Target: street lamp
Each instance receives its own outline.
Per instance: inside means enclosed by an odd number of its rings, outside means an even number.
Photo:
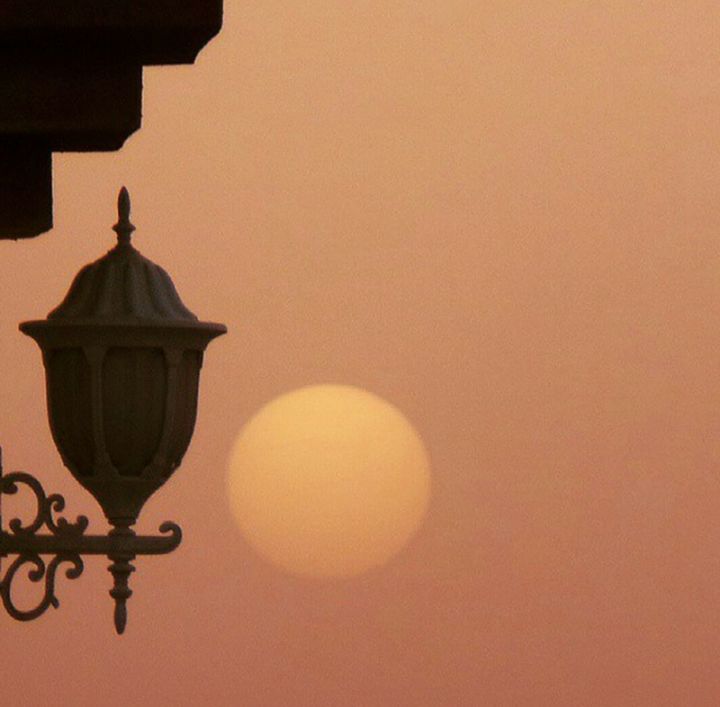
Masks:
[[[130,198],[124,187],[118,198],[117,245],[103,257],[79,271],[64,301],[43,320],[22,323],[19,328],[39,344],[45,365],[48,414],[53,438],[63,461],[76,480],[95,497],[112,527],[106,536],[84,535],[89,521],[82,515],[73,523],[52,516],[64,508],[64,499],[58,495],[46,496],[39,482],[25,472],[3,476],[0,458],[0,495],[16,493],[19,483],[30,487],[37,500],[37,517],[26,527],[16,518],[5,532],[0,515],[0,557],[15,553],[17,557],[0,580],[0,596],[9,614],[19,620],[33,620],[58,603],[53,584],[60,563],[70,563],[65,576],[76,579],[83,571],[82,555],[106,555],[112,562],[109,568],[115,581],[110,593],[115,601],[115,628],[121,634],[127,622],[126,602],[132,593],[127,584],[135,555],[168,553],[179,545],[182,533],[176,524],[167,522],[160,526],[161,536],[137,536],[132,528],[145,502],[178,468],[192,437],[196,416],[199,375],[205,348],[212,339],[227,332],[225,325],[200,321],[183,305],[167,272],[138,252],[131,243]],[[20,567],[31,566],[30,580],[46,582],[42,601],[31,611],[20,611],[13,602],[10,589]],[[55,555],[47,566],[41,555]],[[51,534],[36,534],[45,525]]]

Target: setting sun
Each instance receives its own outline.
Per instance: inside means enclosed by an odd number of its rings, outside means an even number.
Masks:
[[[261,409],[242,430],[234,446],[229,465],[229,496],[232,509],[246,538],[263,557],[291,573],[316,576],[352,576],[384,563],[402,548],[420,524],[429,499],[429,461],[420,438],[402,414],[393,405],[365,391],[348,386],[324,385],[300,389],[279,397]]]

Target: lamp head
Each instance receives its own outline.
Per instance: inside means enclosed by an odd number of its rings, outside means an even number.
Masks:
[[[131,243],[130,196],[124,187],[118,198],[117,245],[103,257],[81,269],[62,303],[48,315],[47,319],[22,323],[19,329],[39,343],[45,364],[48,412],[53,438],[68,470],[97,499],[111,523],[125,526],[134,523],[144,503],[180,465],[193,433],[196,418],[199,378],[205,349],[211,340],[227,332],[225,325],[200,321],[182,302],[170,277],[162,268],[140,254]]]

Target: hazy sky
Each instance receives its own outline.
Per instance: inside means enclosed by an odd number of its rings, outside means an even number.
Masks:
[[[93,501],[63,469],[47,428],[41,360],[34,343],[16,330],[18,321],[43,316],[60,301],[77,269],[112,246],[116,189],[126,183],[133,195],[137,248],[169,270],[186,304],[202,318],[225,322],[231,332],[207,350],[196,434],[182,468],[144,510],[139,528],[149,533],[168,518],[184,526],[185,542],[173,556],[137,560],[128,630],[121,640],[112,631],[107,560],[90,558],[81,580],[57,582],[61,609],[29,625],[0,616],[0,687],[5,705],[289,706],[717,705],[720,701],[720,376],[720,202],[718,198],[720,118],[720,15],[716,1],[530,0],[525,2],[328,0],[229,2],[223,31],[192,67],[154,68],[145,72],[144,128],[117,154],[55,157],[56,229],[32,242],[0,242],[1,438],[8,471],[25,467],[67,497],[71,514],[93,511],[96,533],[104,528]],[[415,423],[433,458],[434,494],[426,524],[394,562],[359,579],[323,582],[291,578],[257,558],[236,530],[224,499],[226,458],[241,424],[268,399],[300,386],[324,381],[362,386],[393,402]]]

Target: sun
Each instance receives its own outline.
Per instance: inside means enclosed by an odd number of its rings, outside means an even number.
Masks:
[[[266,404],[242,429],[229,456],[228,495],[231,508],[243,534],[261,556],[290,573],[319,577],[344,577],[356,575],[387,562],[404,547],[423,521],[430,497],[430,464],[424,445],[410,423],[396,407],[370,392],[346,385],[316,385],[287,393]]]

